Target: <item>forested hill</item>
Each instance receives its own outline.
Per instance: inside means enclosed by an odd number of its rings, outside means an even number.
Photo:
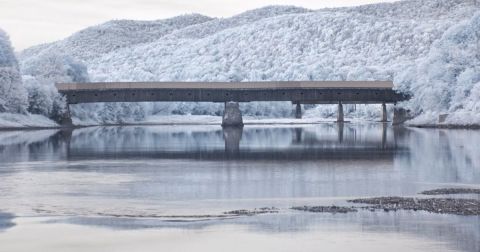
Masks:
[[[38,76],[53,81],[56,71],[43,69],[43,62],[59,62],[58,58],[67,65],[58,74],[62,79],[66,77],[103,81],[241,81],[264,80],[393,80],[397,89],[413,93],[414,98],[403,106],[410,108],[419,121],[429,123],[441,113],[449,113],[451,123],[480,123],[480,58],[479,54],[480,10],[473,0],[410,0],[392,3],[376,4],[356,7],[312,10],[288,6],[271,6],[246,12],[229,18],[211,18],[194,14],[158,21],[113,21],[83,30],[61,41],[34,47],[20,53],[19,60],[22,73],[33,83]],[[173,104],[115,104],[78,106],[74,112],[78,118],[90,118],[102,122],[138,120],[155,113],[216,114],[222,107],[214,104],[205,105],[177,103]],[[278,115],[287,115],[291,109],[289,104],[275,103],[268,113]],[[258,110],[255,104],[247,104],[243,108],[246,114],[255,115]],[[370,108],[354,112],[360,115],[368,115]],[[70,75],[62,73],[70,68]],[[323,113],[320,106],[318,112]]]

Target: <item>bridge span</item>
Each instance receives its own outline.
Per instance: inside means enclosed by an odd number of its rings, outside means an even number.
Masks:
[[[289,101],[296,105],[295,112],[296,118],[301,118],[302,112],[301,104],[338,104],[338,111],[337,122],[344,122],[343,104],[382,104],[382,121],[387,121],[386,103],[395,103],[409,99],[409,95],[400,93],[394,90],[393,82],[387,81],[263,81],[261,82],[113,82],[91,83],[57,83],[56,87],[60,93],[65,95],[68,104],[108,102],[220,102],[225,103],[225,110],[223,118],[223,126],[244,125],[238,105],[239,102],[265,101]]]

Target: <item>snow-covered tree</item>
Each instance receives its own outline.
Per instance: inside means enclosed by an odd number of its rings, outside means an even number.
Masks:
[[[0,29],[0,112],[20,113],[24,113],[26,110],[27,98],[26,94],[19,71],[18,63],[9,39],[6,33]]]
[[[400,73],[397,81],[404,86],[401,89],[409,91],[414,94],[413,99],[406,104],[417,115],[424,113],[431,116],[430,120],[433,122],[439,113],[462,113],[465,118],[460,118],[456,117],[457,122],[468,123],[466,120],[475,118],[476,114],[480,113],[480,11],[470,19],[453,26],[445,32],[441,38],[434,43],[428,55],[424,58],[418,60],[416,65],[411,67]]]
[[[21,66],[22,74],[36,77],[52,83],[59,82],[87,82],[89,79],[86,66],[82,62],[78,61],[66,54],[55,52],[44,52],[34,57],[30,58],[21,62]]]
[[[60,120],[66,111],[66,107],[65,98],[59,94],[55,87],[55,83],[60,82],[85,82],[89,80],[86,66],[82,63],[65,54],[57,53],[43,53],[35,57],[33,57],[28,60],[21,63],[21,67],[25,83],[28,93],[29,102],[28,111],[35,114],[41,114],[49,117],[55,120]]]

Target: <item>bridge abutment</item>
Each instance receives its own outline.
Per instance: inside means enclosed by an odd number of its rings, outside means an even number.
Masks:
[[[243,122],[242,114],[239,107],[239,103],[237,102],[226,102],[225,105],[224,113],[222,119],[222,127],[241,127],[244,125]]]
[[[342,102],[338,102],[337,120],[337,122],[342,123],[344,122],[344,115],[343,106]]]

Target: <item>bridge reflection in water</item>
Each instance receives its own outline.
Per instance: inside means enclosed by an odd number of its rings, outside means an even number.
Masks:
[[[62,131],[63,138],[68,142],[67,158],[75,160],[88,159],[141,159],[145,158],[160,159],[234,160],[313,160],[330,159],[349,160],[392,160],[397,152],[405,152],[407,148],[399,146],[395,139],[395,134],[402,130],[390,127],[385,124],[375,124],[364,126],[345,124],[324,124],[314,126],[289,126],[275,127],[249,126],[244,128],[232,127],[214,127],[210,126],[184,129],[180,126],[140,126],[118,127],[101,127],[80,129],[73,131]]]

